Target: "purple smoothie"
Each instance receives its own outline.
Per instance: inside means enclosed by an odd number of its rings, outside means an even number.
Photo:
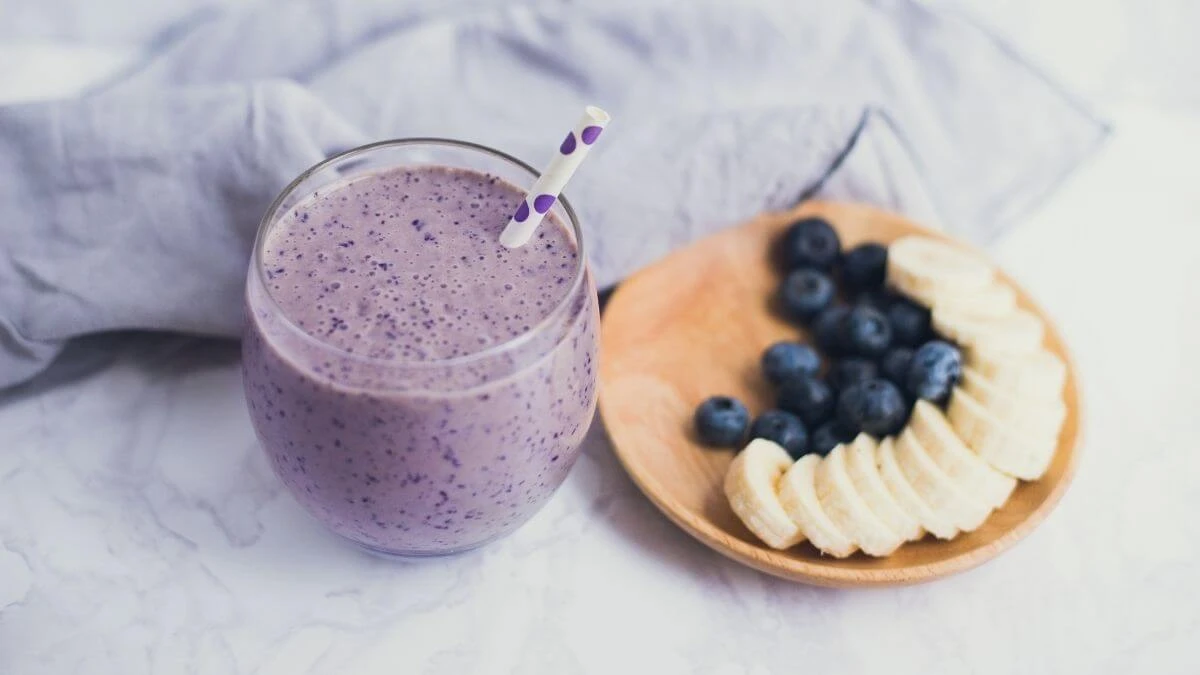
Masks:
[[[281,479],[305,508],[339,534],[375,550],[404,555],[429,555],[467,550],[511,531],[531,516],[564,480],[594,413],[598,313],[593,286],[571,232],[551,213],[528,245],[509,251],[497,239],[524,193],[498,177],[467,170],[422,166],[390,169],[328,186],[290,208],[262,237],[258,260],[262,273],[252,267],[247,290],[248,325],[243,350],[246,391],[252,422]]]

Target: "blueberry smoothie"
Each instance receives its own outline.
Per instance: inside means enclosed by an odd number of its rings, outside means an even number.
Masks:
[[[278,210],[276,219],[264,226],[249,277],[243,358],[247,400],[255,430],[279,477],[305,508],[335,532],[372,550],[400,555],[438,555],[470,549],[510,532],[534,514],[566,477],[594,413],[598,314],[594,290],[573,231],[552,211],[528,245],[508,251],[497,239],[524,192],[494,174],[435,165],[410,165],[370,171],[326,185]]]

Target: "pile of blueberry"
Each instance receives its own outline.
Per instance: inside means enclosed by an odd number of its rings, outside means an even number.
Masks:
[[[792,224],[778,243],[778,259],[786,274],[778,293],[778,308],[792,321],[808,328],[820,351],[799,342],[786,341],[773,344],[761,355],[762,372],[776,391],[776,408],[765,412],[752,422],[745,404],[726,395],[709,398],[697,408],[694,421],[699,438],[711,446],[741,447],[748,437],[774,440],[796,458],[810,452],[824,454],[863,431],[878,438],[896,434],[905,426],[917,398],[944,405],[961,374],[962,358],[959,349],[933,334],[929,311],[884,287],[888,248],[877,243],[865,243],[843,253],[839,236],[826,220],[808,217]]]

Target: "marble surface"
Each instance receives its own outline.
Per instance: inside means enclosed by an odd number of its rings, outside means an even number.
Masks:
[[[1080,363],[1087,406],[1084,453],[1076,483],[1047,522],[1013,550],[978,569],[922,587],[834,592],[778,581],[725,560],[676,529],[637,492],[596,430],[567,482],[545,510],[509,539],[465,557],[416,564],[393,564],[359,553],[327,534],[280,490],[254,440],[244,408],[235,345],[142,335],[103,336],[80,344],[35,384],[0,395],[0,674],[347,673],[703,673],[1200,673],[1200,521],[1200,454],[1192,442],[1200,430],[1200,194],[1194,184],[1200,120],[1185,92],[1149,102],[1116,87],[1105,108],[1116,129],[1108,146],[1023,225],[996,242],[992,252],[1056,316]],[[31,77],[24,97],[70,92],[61,80]]]

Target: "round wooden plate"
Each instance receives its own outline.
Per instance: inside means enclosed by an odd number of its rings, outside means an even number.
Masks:
[[[888,558],[870,558],[860,553],[843,560],[823,556],[807,542],[786,551],[774,551],[757,540],[732,513],[721,486],[733,453],[700,445],[694,436],[691,419],[695,407],[708,396],[725,393],[743,399],[755,414],[772,406],[773,394],[759,372],[759,357],[764,348],[779,339],[807,339],[803,330],[780,319],[769,307],[780,278],[769,259],[772,240],[790,223],[801,216],[820,215],[833,223],[847,247],[869,240],[887,243],[911,233],[948,238],[890,213],[861,205],[809,202],[789,213],[769,214],[709,237],[676,252],[622,283],[609,301],[602,322],[600,411],[619,458],[636,484],[671,520],[713,549],[733,559],[776,576],[807,583],[838,587],[886,586],[919,583],[968,569],[996,556],[1022,538],[1048,515],[1068,487],[1076,465],[1081,425],[1081,406],[1075,367],[1053,323],[1021,288],[1001,273],[1016,288],[1021,306],[1041,316],[1046,324],[1046,347],[1063,358],[1069,368],[1064,395],[1068,411],[1053,464],[1041,481],[1020,484],[1008,502],[979,529],[947,542],[928,537],[905,545]]]

